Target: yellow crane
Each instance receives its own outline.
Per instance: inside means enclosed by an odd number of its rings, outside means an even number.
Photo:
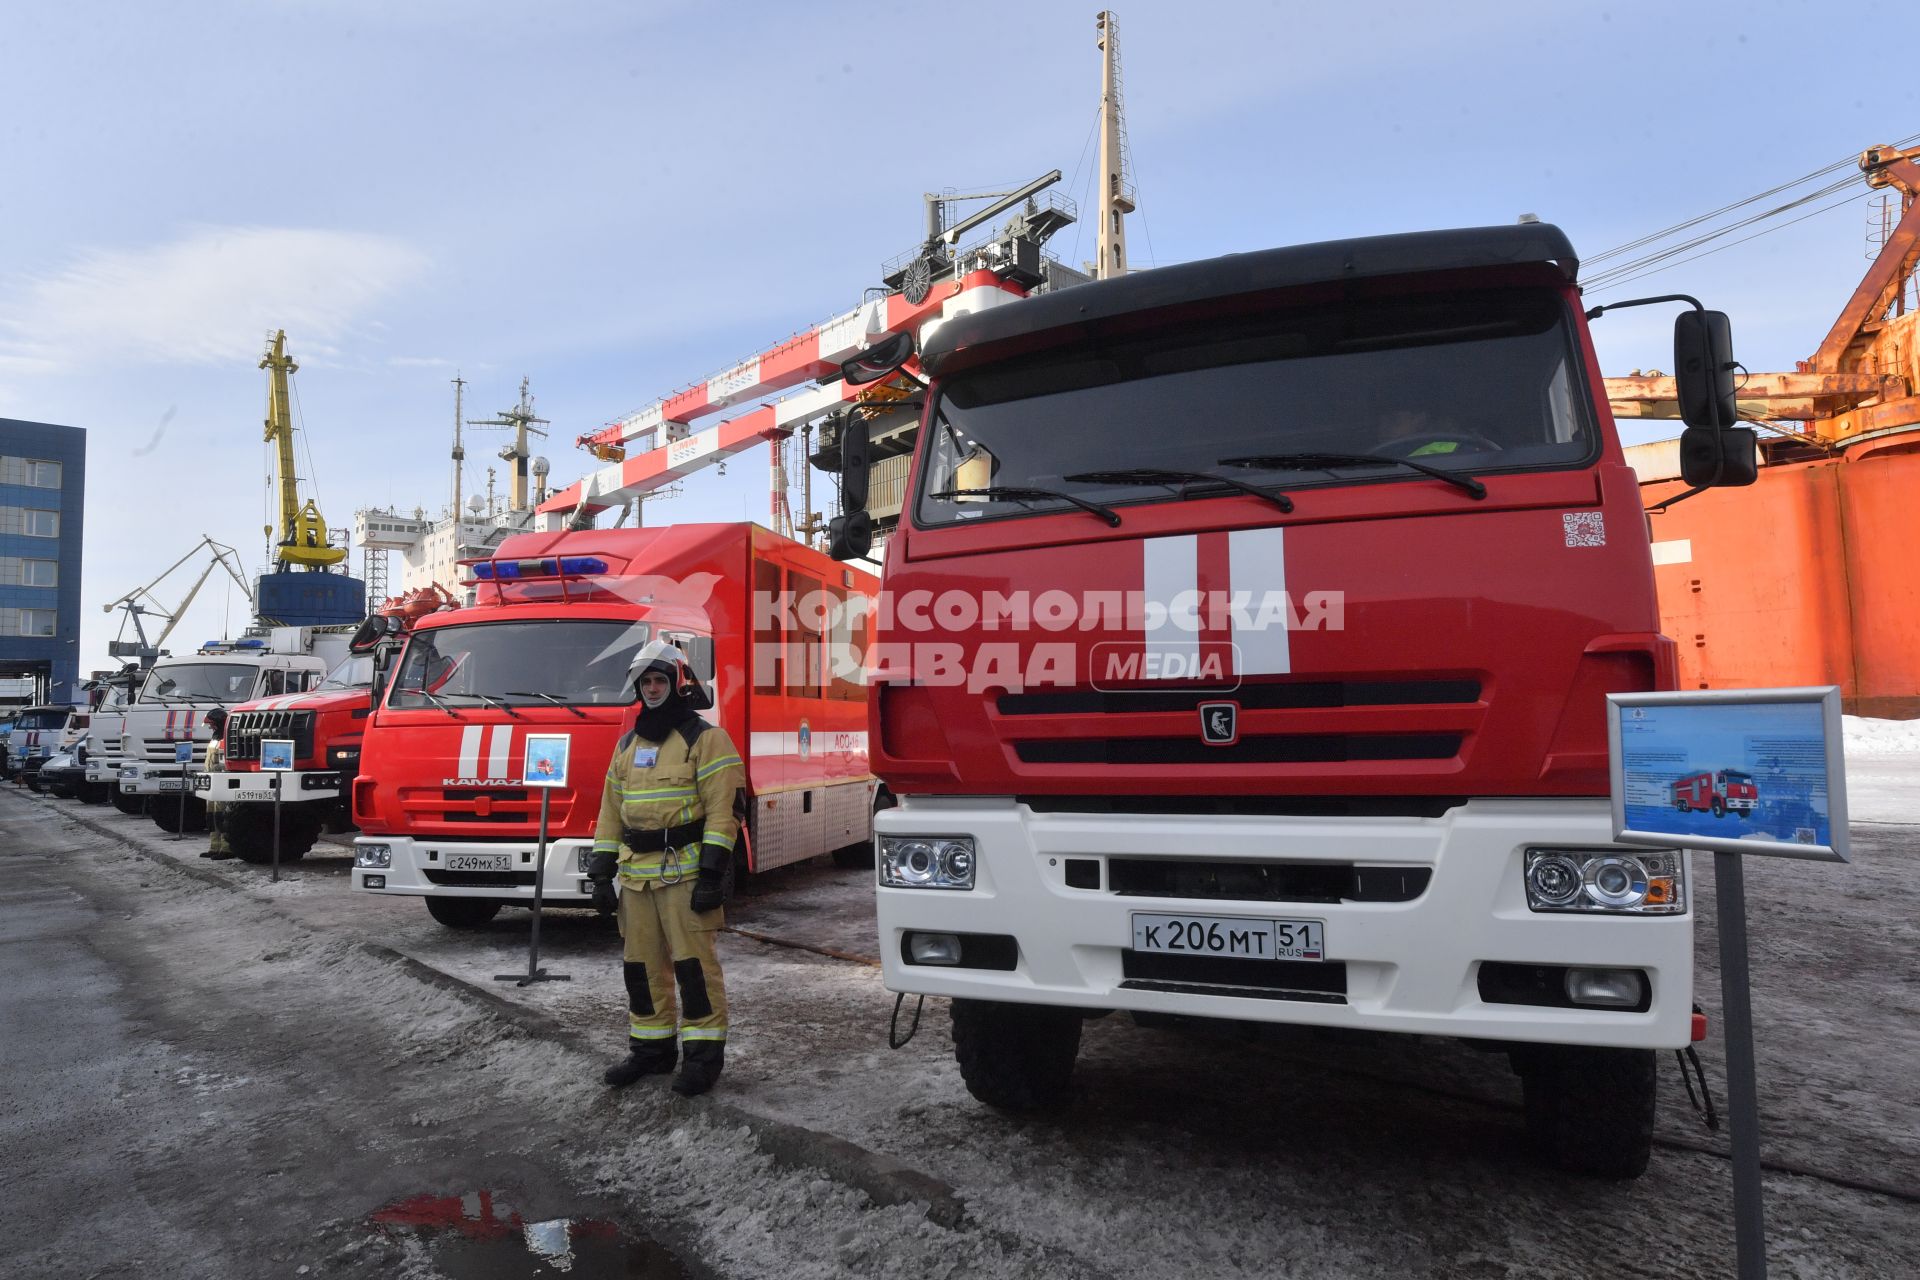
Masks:
[[[289,385],[289,377],[298,367],[286,351],[286,332],[278,330],[259,366],[270,371],[268,414],[265,423],[265,441],[277,447],[277,480],[280,502],[280,535],[277,546],[281,566],[324,570],[347,558],[347,548],[330,545],[327,526],[313,499],[299,500],[295,467]]]

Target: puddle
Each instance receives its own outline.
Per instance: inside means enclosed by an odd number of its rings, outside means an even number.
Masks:
[[[499,1192],[483,1191],[457,1196],[424,1194],[393,1203],[373,1214],[370,1220],[387,1236],[416,1239],[426,1245],[436,1269],[453,1280],[521,1280],[564,1276],[579,1280],[620,1277],[641,1280],[685,1280],[687,1273],[674,1255],[651,1240],[634,1238],[610,1222],[587,1218],[526,1219]]]

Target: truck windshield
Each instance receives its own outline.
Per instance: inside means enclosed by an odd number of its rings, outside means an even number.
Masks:
[[[1394,459],[1470,474],[1583,466],[1596,454],[1597,435],[1588,410],[1567,308],[1557,294],[1532,289],[1438,293],[1297,308],[1051,349],[962,372],[940,382],[930,413],[916,512],[922,526],[1070,508],[1067,497],[1033,496],[1039,489],[1113,507],[1208,491],[1205,479],[1150,483],[1120,471],[1211,472],[1283,491],[1328,484],[1432,482]],[[1378,464],[1322,458],[1288,460],[1299,454],[1377,456]],[[1028,490],[1017,497],[965,490]]]
[[[450,625],[417,632],[409,639],[387,702],[390,707],[484,706],[486,698],[523,705],[544,702],[598,705],[625,705],[633,696],[626,674],[630,657],[650,637],[648,625],[616,620],[545,620]]]
[[[337,664],[319,684],[315,686],[315,691],[333,691],[371,688],[373,673],[373,658],[371,654],[352,655]]]
[[[16,727],[25,730],[40,730],[61,728],[65,725],[68,713],[62,709],[50,711],[35,711],[23,713],[16,722]]]
[[[228,663],[186,663],[154,668],[140,693],[140,702],[200,701],[233,702],[244,700],[252,693],[257,670],[252,666]]]

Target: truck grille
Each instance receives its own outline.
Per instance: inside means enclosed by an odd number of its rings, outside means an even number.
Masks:
[[[1346,762],[1443,761],[1457,758],[1486,710],[1480,679],[1450,674],[1431,678],[1261,681],[1223,692],[1198,688],[1075,689],[1003,694],[994,702],[994,728],[1021,763],[1037,765],[1192,766],[1249,765],[1309,765]],[[1199,707],[1220,701],[1238,704],[1237,739],[1224,745],[1202,739]]]
[[[311,757],[314,749],[315,713],[309,710],[238,712],[229,717],[226,733],[226,758],[229,762],[259,761],[262,740],[293,740],[295,762]]]
[[[1099,738],[1016,742],[1016,753],[1022,762],[1042,764],[1106,764],[1311,763],[1362,761],[1450,759],[1459,753],[1464,734],[1363,734],[1275,735],[1245,738],[1229,746],[1211,745],[1191,736],[1172,738]]]
[[[1288,961],[1165,954],[1122,950],[1122,988],[1188,994],[1247,997],[1345,1004],[1348,979],[1343,962]]]
[[[531,886],[535,883],[533,870],[508,872],[463,871],[458,872],[428,869],[424,873],[430,883],[450,887]]]
[[[1413,901],[1426,891],[1432,872],[1428,867],[1366,866],[1344,863],[1303,863],[1268,861],[1111,857],[1107,859],[1108,888],[1117,895],[1226,900],[1319,903]]]

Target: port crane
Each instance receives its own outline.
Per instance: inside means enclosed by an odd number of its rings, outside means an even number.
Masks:
[[[276,478],[280,512],[276,559],[282,569],[325,570],[347,558],[347,548],[330,544],[328,528],[313,498],[300,501],[294,458],[292,417],[290,407],[290,376],[299,367],[287,353],[285,330],[277,330],[271,340],[259,366],[269,371],[269,397],[264,440],[276,447]],[[275,531],[270,527],[266,531],[271,538]]]
[[[202,540],[150,581],[102,607],[104,612],[124,611],[119,633],[107,648],[111,657],[137,660],[141,671],[150,668],[162,653],[163,647],[215,568],[223,568],[244,593],[250,617],[255,603],[254,590],[241,570],[235,550],[203,534]],[[168,608],[154,593],[164,580],[204,551],[208,555],[197,576],[176,605]],[[164,622],[158,635],[149,640],[142,618],[156,618]],[[124,637],[129,622],[137,639],[128,642]]]

